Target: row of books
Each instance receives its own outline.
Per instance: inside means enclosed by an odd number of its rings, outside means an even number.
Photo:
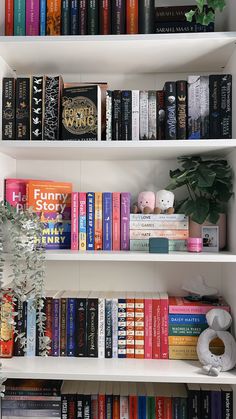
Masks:
[[[52,36],[67,35],[97,35],[150,33],[154,33],[155,0],[128,0],[124,1],[110,0],[98,0],[94,1],[74,0],[61,0],[57,1],[53,0],[6,0],[5,25],[5,34],[8,36],[29,36],[48,35]]]

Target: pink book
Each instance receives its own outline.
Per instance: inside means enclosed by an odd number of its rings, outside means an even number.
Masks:
[[[11,206],[16,207],[17,211],[21,211],[26,209],[26,187],[28,180],[26,179],[6,179],[5,182],[5,198],[6,202],[10,204]]]
[[[79,250],[82,251],[86,251],[86,193],[84,192],[80,193],[79,194]]]
[[[79,221],[79,205],[78,196],[79,196],[78,192],[72,192],[71,197],[71,250],[78,250],[79,248],[79,229],[78,225]]]
[[[26,35],[29,36],[35,36],[39,35],[40,19],[40,0],[26,0]]]
[[[121,193],[121,250],[130,250],[130,212],[131,198],[131,194],[128,192],[124,192],[126,193]]]
[[[152,349],[153,359],[160,359],[161,357],[161,311],[160,296],[158,292],[154,297],[153,295],[152,306],[153,304],[152,311],[153,316],[152,323],[153,328],[152,337]]]
[[[120,249],[120,193],[116,192],[115,191],[112,195],[113,216],[113,228],[112,241],[113,239],[112,249],[115,251],[119,251]]]
[[[151,298],[145,298],[144,303],[144,326],[145,324],[144,337],[145,348],[144,350],[145,358],[148,359],[152,359],[152,339],[153,327],[152,323],[153,317],[152,308],[153,302]]]
[[[160,302],[161,308],[160,312],[161,322],[161,359],[168,359],[169,356],[168,351],[168,321],[169,303],[168,294],[164,292],[160,293]]]
[[[207,304],[203,302],[199,301],[200,302],[191,302],[187,300],[182,297],[169,297],[169,314],[205,314],[210,310],[214,308],[220,308],[230,312],[230,308],[226,302],[221,298],[220,298],[218,303],[211,304]]]

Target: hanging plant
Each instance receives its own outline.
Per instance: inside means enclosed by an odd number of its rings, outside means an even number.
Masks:
[[[191,22],[194,21],[205,26],[215,22],[215,15],[217,11],[218,11],[222,12],[224,8],[226,5],[226,0],[196,0],[197,5],[195,9],[194,10],[190,10],[189,12],[185,14],[187,21]]]

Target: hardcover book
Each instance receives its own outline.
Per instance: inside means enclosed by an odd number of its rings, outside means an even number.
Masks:
[[[43,138],[43,107],[44,85],[44,77],[39,77],[33,76],[31,79],[31,139],[34,140],[42,140]]]
[[[47,35],[53,36],[59,36],[61,33],[61,0],[47,0]]]
[[[99,34],[99,30],[98,13],[99,15],[98,1],[96,0],[88,0],[88,35],[97,35]]]
[[[26,33],[26,0],[14,0],[14,36],[24,36]]]
[[[188,139],[193,139],[193,140],[202,138],[201,137],[201,114],[200,91],[200,76],[188,76]]]
[[[60,303],[60,356],[66,356],[67,354],[67,345],[66,347],[67,341],[66,331],[67,321],[67,302],[66,298],[61,298]]]
[[[52,303],[52,356],[56,356],[54,357],[60,356],[60,299],[58,298],[53,298]]]
[[[121,94],[121,140],[130,141],[132,140],[132,92],[127,90],[123,90]]]
[[[64,35],[69,35],[71,34],[70,21],[70,1],[68,0],[62,0],[62,13],[61,30],[61,34]]]
[[[14,32],[14,0],[5,0],[5,36],[13,36]]]
[[[101,358],[105,358],[105,298],[101,297],[99,297],[98,302],[98,357]]]
[[[144,305],[144,299],[137,295],[135,299],[135,312],[134,310],[135,316],[135,358],[143,359],[144,357],[145,344],[144,339],[145,328],[144,319],[145,310]]]
[[[168,310],[169,303],[168,294],[164,292],[160,292],[160,310],[161,330],[161,359],[167,359],[169,358],[168,347]]]
[[[226,74],[221,76],[221,133],[220,137],[223,139],[231,139],[232,137],[232,75],[230,74]]]
[[[95,222],[95,194],[92,192],[88,192],[87,195],[87,201],[86,205],[87,209],[87,218],[86,222],[87,226],[87,231],[86,235],[87,241],[86,246],[86,250],[94,250],[94,246]]]
[[[105,358],[112,358],[112,299],[106,299],[105,304]]]
[[[126,358],[127,353],[126,348],[127,343],[126,338],[127,340],[126,331],[127,324],[126,321],[126,299],[124,298],[119,298],[118,301],[118,358]]]
[[[212,304],[206,304],[203,302],[191,302],[182,297],[169,297],[169,314],[205,314],[210,310],[214,308],[221,308],[227,311],[230,311],[230,309],[226,302],[221,298],[220,298],[218,303]]]
[[[40,36],[45,36],[47,32],[47,0],[40,0]]]
[[[86,331],[87,325],[87,299],[80,296],[79,296],[77,304],[77,328],[78,332],[76,335],[77,349],[77,353],[78,357],[85,357],[87,354],[87,335]]]
[[[112,34],[117,35],[121,34],[125,34],[126,30],[125,25],[126,11],[125,6],[126,8],[126,1],[124,0],[112,0]]]
[[[118,358],[118,298],[112,298],[112,357],[114,358]]]
[[[165,93],[165,106],[166,112],[165,139],[167,140],[175,140],[177,137],[177,130],[176,109],[176,83],[171,81],[165,83],[164,89]]]
[[[5,180],[5,199],[7,203],[16,208],[17,211],[22,211],[26,209],[26,185],[28,181],[29,180],[23,179],[9,179],[9,178]]]
[[[152,90],[148,92],[148,139],[151,140],[156,140],[157,128],[156,124],[157,118],[157,114],[156,95],[156,91],[152,91]]]
[[[140,140],[147,140],[148,138],[148,91],[140,91],[140,115],[139,113],[140,119]]]
[[[213,32],[214,30],[214,23],[210,23],[209,25],[202,25],[198,23],[192,22],[186,22],[188,21],[182,22],[183,21],[177,22],[156,22],[155,27],[155,33],[161,33],[159,34],[170,33],[188,33],[209,32]]]
[[[29,36],[37,36],[39,35],[40,17],[40,0],[26,0],[26,35]]]
[[[138,18],[139,14],[138,7],[138,0],[127,0],[126,3],[126,33],[129,34],[138,34]]]
[[[98,299],[96,298],[90,298],[88,299],[87,308],[87,356],[90,357],[97,358],[98,356]]]
[[[185,140],[187,137],[187,82],[183,80],[179,80],[176,84],[177,95],[177,139],[181,140]]]
[[[140,136],[139,131],[139,90],[132,90],[132,141],[139,141]]]
[[[100,10],[99,17],[100,23],[99,25],[100,29],[99,31],[100,35],[107,35],[111,33],[111,0],[102,0],[100,3]]]
[[[15,85],[15,78],[3,78],[2,93],[2,140],[16,140],[15,131],[15,102],[16,98]]]
[[[158,22],[174,22],[179,21],[186,22],[186,18],[185,14],[189,12],[190,10],[194,10],[196,9],[196,5],[189,5],[185,6],[172,6],[156,7],[155,10],[155,21]]]
[[[127,338],[126,351],[126,357],[129,358],[134,358],[135,356],[135,302],[134,295],[132,294],[127,293],[126,297],[126,326],[127,324],[126,333]]]
[[[165,119],[166,115],[165,108],[165,94],[164,90],[158,90],[157,93],[157,140],[164,140],[165,138]]]
[[[0,357],[7,358],[8,358],[12,357],[13,353],[13,344],[14,340],[13,331],[13,326],[9,324],[8,319],[10,315],[11,312],[13,312],[13,303],[12,298],[9,294],[5,293],[2,298],[1,311],[1,316],[0,337]]]
[[[26,334],[27,326],[27,302],[22,302],[19,298],[16,303],[15,311],[18,313],[15,319],[16,325],[17,335],[23,334],[25,335]],[[15,339],[14,346],[14,356],[24,356],[24,349],[22,348],[20,343],[20,339]]]
[[[51,77],[47,76],[45,78],[45,87],[44,110],[44,132],[43,139],[46,141],[50,140],[54,141],[59,140],[60,113],[60,101],[62,80],[60,76]],[[38,111],[40,114],[40,109]]]
[[[17,78],[16,83],[16,140],[29,140],[30,138],[30,78]]]
[[[118,141],[122,139],[121,136],[121,113],[122,109],[121,104],[121,91],[119,90],[115,90],[113,91],[112,110],[112,140],[114,140]]]
[[[87,15],[88,7],[87,0],[79,0],[79,35],[87,35]]]
[[[153,0],[139,0],[139,6],[138,4],[139,10],[139,33],[143,34],[147,34],[154,33],[154,26],[155,6],[155,1]]]
[[[73,35],[78,35],[79,29],[79,0],[71,0],[71,10],[70,29],[70,34]]]
[[[77,353],[76,346],[75,338],[76,330],[76,317],[77,299],[75,298],[68,298],[67,301],[67,328],[66,326],[67,341],[66,345],[67,349],[67,355],[68,357],[72,357],[76,356],[76,351]]]

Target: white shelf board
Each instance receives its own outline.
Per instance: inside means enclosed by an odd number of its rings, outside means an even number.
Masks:
[[[212,377],[202,374],[199,363],[191,361],[156,360],[114,359],[71,358],[64,358],[49,357],[45,358],[35,357],[31,358],[23,357],[14,357],[16,358],[2,360],[1,376],[8,378],[21,379],[53,379],[76,380],[117,381],[152,382],[187,383],[236,384],[236,370],[226,373],[222,373],[217,377]]]
[[[183,252],[175,252],[167,254],[155,254],[142,252],[122,251],[117,252],[111,251],[110,252],[104,251],[89,251],[83,252],[67,250],[50,250],[46,252],[46,259],[49,261],[69,261],[96,262],[172,262],[180,262],[221,263],[236,263],[236,254],[229,252],[210,253],[208,252],[197,253]]]
[[[236,37],[236,32],[214,32],[212,33],[173,34],[127,35],[87,36],[33,37],[0,37],[0,56],[19,74],[42,74],[58,73],[62,74],[95,73],[122,73],[136,73],[177,72],[192,72],[205,71],[214,72],[221,71],[226,64],[235,47]]]
[[[94,142],[66,141],[57,141],[53,142],[47,141],[0,141],[0,152],[17,159],[24,160],[139,160],[162,159],[168,159],[175,158],[182,155],[207,154],[225,156],[231,151],[236,148],[236,139],[228,140],[194,140],[148,141],[114,141],[108,142],[104,141]]]

